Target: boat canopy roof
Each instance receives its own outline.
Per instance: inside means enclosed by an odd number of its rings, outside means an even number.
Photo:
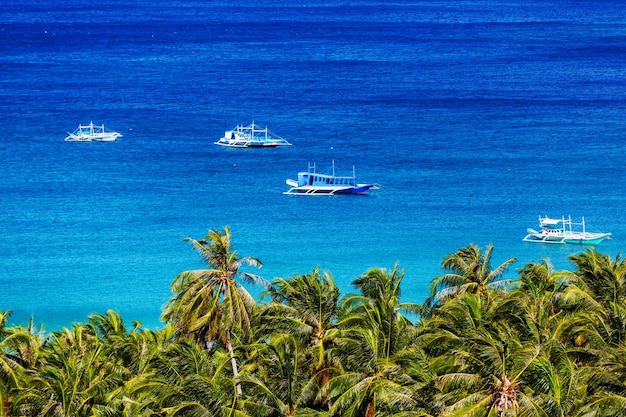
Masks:
[[[562,220],[564,219],[557,219],[545,218],[541,218],[541,224],[544,225],[556,225],[564,221]]]

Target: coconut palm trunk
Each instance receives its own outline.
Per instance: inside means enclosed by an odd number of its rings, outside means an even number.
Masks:
[[[236,392],[238,398],[242,396],[242,390],[241,385],[239,381],[239,375],[237,363],[233,347],[232,347],[230,331],[228,328],[225,333],[226,333],[226,347],[230,357],[233,375],[234,380],[236,385]]]

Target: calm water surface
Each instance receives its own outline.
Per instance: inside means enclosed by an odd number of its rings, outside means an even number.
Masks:
[[[626,8],[622,2],[543,2],[461,1],[386,2],[380,1],[232,2],[106,0],[95,5],[83,0],[53,1],[8,0],[0,10],[0,282],[0,310],[13,309],[12,322],[25,323],[32,316],[48,330],[85,320],[89,314],[111,309],[156,328],[173,279],[183,270],[201,267],[200,259],[182,239],[203,237],[209,229],[230,226],[238,253],[259,258],[266,264],[258,273],[268,279],[309,272],[317,266],[332,273],[345,294],[352,291],[351,282],[370,267],[404,267],[403,300],[421,302],[445,255],[470,243],[495,245],[494,266],[515,255],[519,261],[509,275],[527,262],[548,258],[559,268],[570,268],[567,256],[585,249],[577,246],[539,245],[521,242],[527,227],[536,227],[538,215],[585,217],[590,229],[612,231],[614,239],[597,248],[614,256],[623,249],[626,234],[624,148],[626,91]],[[350,173],[354,165],[361,180],[378,182],[382,189],[365,197],[310,198],[284,195],[285,181],[314,161],[319,171],[330,171],[333,159],[338,173]],[[295,146],[276,149],[227,149],[212,145],[227,129],[254,121],[287,138]],[[115,143],[64,143],[65,132],[93,120],[125,135]]]

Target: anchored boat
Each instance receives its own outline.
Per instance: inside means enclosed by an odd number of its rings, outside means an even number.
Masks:
[[[223,146],[241,148],[254,147],[267,147],[288,146],[292,145],[288,141],[272,132],[267,128],[261,128],[253,122],[251,125],[247,126],[237,125],[235,128],[225,132],[224,136],[214,143],[214,144]]]
[[[73,132],[68,132],[68,135],[64,141],[73,142],[109,141],[114,141],[123,134],[112,131],[105,131],[104,124],[100,125],[95,125],[91,121],[89,125],[83,125],[79,124],[78,128]]]
[[[317,173],[315,169],[315,164],[308,164],[308,170],[305,172],[299,172],[297,180],[287,179],[286,182],[291,188],[283,194],[296,195],[327,195],[350,194],[364,194],[371,189],[378,189],[377,184],[357,183],[354,166],[352,176],[335,176],[334,161],[333,162],[331,175]]]
[[[605,240],[610,239],[612,233],[592,232],[587,232],[584,218],[583,216],[581,222],[573,222],[570,215],[568,218],[555,219],[539,216],[540,231],[537,231],[531,228],[527,229],[527,234],[523,240],[529,242],[551,243],[564,244],[562,243],[595,245]]]

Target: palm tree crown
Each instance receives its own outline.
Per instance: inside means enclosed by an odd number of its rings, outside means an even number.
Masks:
[[[434,278],[431,283],[431,295],[426,301],[426,306],[432,307],[458,295],[466,292],[488,296],[491,289],[506,284],[501,278],[511,264],[517,261],[514,256],[493,269],[491,265],[493,250],[493,245],[488,245],[483,252],[475,243],[460,249],[444,258],[442,266],[448,273]]]

